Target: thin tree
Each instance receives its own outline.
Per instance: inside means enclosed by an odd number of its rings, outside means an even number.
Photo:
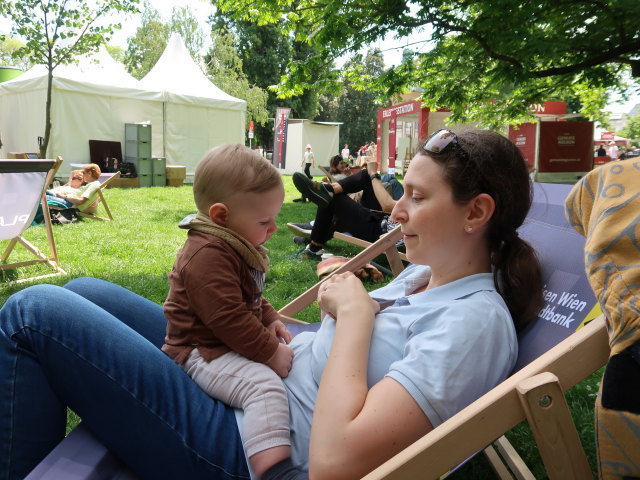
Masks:
[[[39,148],[41,159],[46,156],[52,128],[51,117],[53,74],[57,66],[74,63],[82,55],[93,53],[112,36],[115,30],[120,28],[120,24],[103,22],[111,13],[137,13],[138,0],[94,0],[90,2],[81,0],[36,0],[6,1],[0,0],[0,13],[12,20],[11,33],[23,41],[24,45],[16,54],[31,57],[34,63],[46,65],[48,74],[45,113],[45,132]]]

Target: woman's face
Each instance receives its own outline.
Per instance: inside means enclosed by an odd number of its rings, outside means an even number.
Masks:
[[[412,160],[404,180],[404,194],[396,204],[392,212],[392,218],[401,224],[408,260],[413,263],[431,266],[434,271],[438,268],[445,268],[453,263],[459,247],[467,235],[464,229],[469,207],[454,202],[452,189],[443,179],[442,168],[426,155],[418,154]]]

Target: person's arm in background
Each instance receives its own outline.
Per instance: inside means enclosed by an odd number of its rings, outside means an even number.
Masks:
[[[387,191],[379,178],[372,178],[371,180],[374,193],[384,213],[391,213],[396,203],[396,201]],[[371,158],[367,163],[367,172],[371,175],[377,172],[377,160]]]

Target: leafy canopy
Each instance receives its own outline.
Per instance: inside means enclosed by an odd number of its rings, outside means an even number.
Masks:
[[[281,79],[278,91],[281,96],[289,96],[310,88],[327,88],[335,80],[321,68],[347,53],[361,51],[364,47],[389,35],[401,38],[418,36],[418,51],[400,65],[392,68],[373,81],[383,89],[387,98],[416,86],[424,89],[423,100],[429,107],[450,107],[454,120],[477,120],[490,126],[527,118],[529,104],[572,96],[579,97],[582,112],[596,119],[610,92],[629,93],[629,88],[638,89],[637,80],[630,87],[625,80],[625,73],[630,73],[635,81],[640,75],[640,2],[635,0],[403,0],[222,0],[211,0],[226,14],[261,24],[278,23],[299,40],[316,46],[316,54],[306,60],[289,63],[288,73]]]

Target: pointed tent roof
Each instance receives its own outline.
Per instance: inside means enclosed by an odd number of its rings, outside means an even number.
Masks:
[[[246,102],[225,93],[210,81],[195,62],[187,49],[181,36],[177,33],[173,33],[162,55],[149,73],[140,81],[140,85],[147,89],[164,92],[166,96],[181,103],[202,103],[203,99],[210,105],[214,105],[224,108],[239,110],[246,110]]]
[[[86,55],[79,57],[78,63],[58,66],[53,71],[55,87],[59,89],[78,92],[107,94],[120,97],[148,98],[158,100],[162,99],[160,92],[145,91],[140,82],[128,73],[122,64],[114,60],[103,45],[99,50],[90,56]],[[25,91],[42,88],[46,88],[47,69],[46,65],[38,64],[21,75],[9,81],[2,83],[2,91],[8,92],[17,91]]]

